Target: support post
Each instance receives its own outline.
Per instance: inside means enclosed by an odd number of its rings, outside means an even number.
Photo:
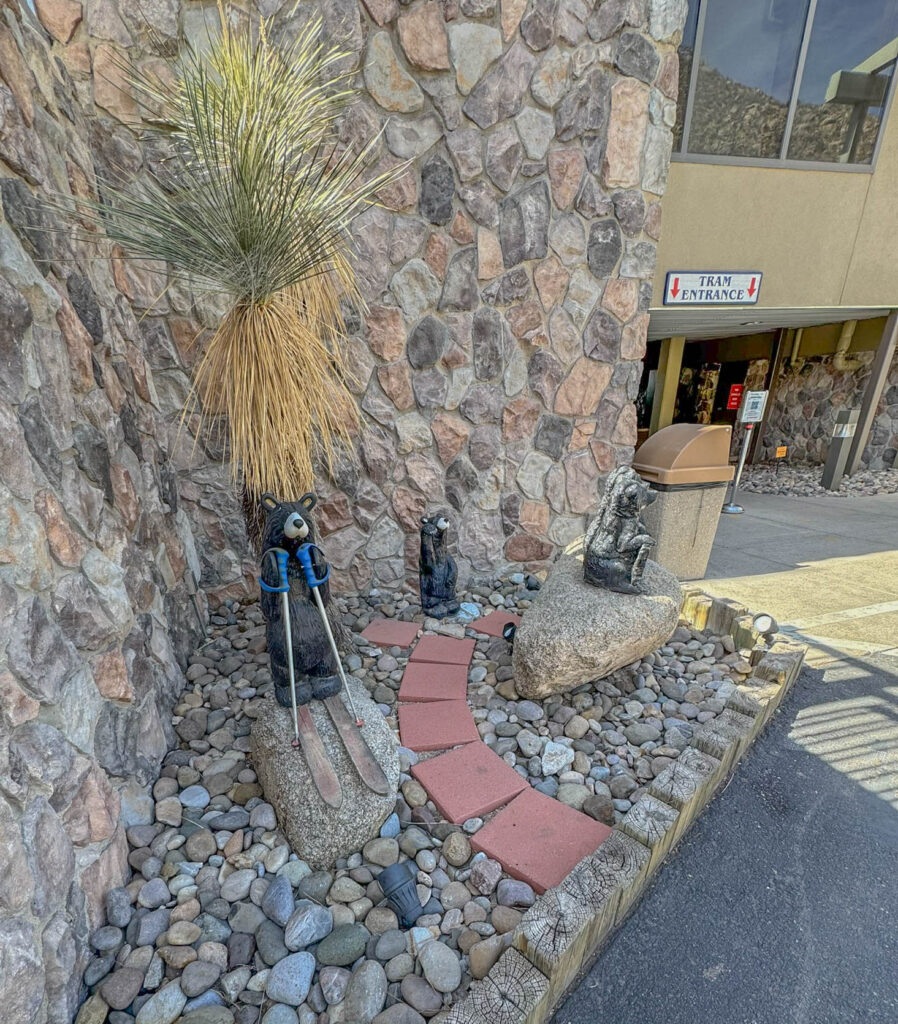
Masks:
[[[673,419],[682,363],[682,359],[686,340],[684,336],[676,336],[662,341],[650,425],[650,433],[652,434],[672,423]]]
[[[858,418],[858,409],[843,409],[837,411],[835,425],[826,460],[820,484],[825,488],[831,490],[837,490],[844,474],[844,470],[852,441],[856,434],[856,426]]]
[[[871,429],[892,362],[894,358],[898,341],[898,311],[893,310],[886,323],[881,340],[871,367],[871,374],[862,401],[856,431],[847,462],[845,473],[852,476],[860,467],[861,457],[869,439]]]

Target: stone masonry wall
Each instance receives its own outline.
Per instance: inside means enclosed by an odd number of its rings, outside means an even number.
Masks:
[[[450,508],[463,574],[516,564],[541,569],[583,529],[585,514],[595,509],[600,477],[631,458],[637,430],[634,405],[644,350],[662,195],[667,178],[677,81],[676,45],[686,7],[680,0],[533,0],[416,0],[335,0],[321,5],[327,31],[345,42],[367,95],[348,113],[344,134],[364,141],[381,130],[380,165],[409,164],[402,177],[356,225],[359,270],[368,307],[352,343],[364,418],[357,465],[323,486],[323,542],[342,579],[355,589],[372,582],[393,587],[416,571],[418,519],[425,509]],[[279,31],[296,32],[298,19],[276,16]]]
[[[856,355],[865,364],[855,371],[839,371],[833,365],[832,356],[817,357],[806,360],[797,368],[786,367],[780,378],[765,432],[763,458],[773,458],[773,448],[782,444],[789,446],[789,460],[823,464],[825,460],[838,410],[860,406],[869,378],[873,352],[863,352]],[[898,357],[893,362],[876,414],[868,443],[862,455],[862,466],[874,470],[893,468],[898,454]]]
[[[517,564],[539,569],[582,530],[604,473],[632,458],[637,392],[675,112],[678,39],[686,0],[360,0],[259,0],[278,34],[296,34],[317,6],[365,94],[346,113],[344,137],[361,143],[379,132],[379,163],[408,163],[402,176],[356,224],[357,263],[368,311],[348,311],[363,421],[354,458],[318,483],[323,543],[342,587],[397,586],[416,569],[418,517],[427,509],[449,507],[463,574]],[[125,872],[124,826],[145,819],[145,791],[169,742],[169,710],[184,681],[178,664],[198,639],[206,598],[190,599],[191,578],[219,598],[243,589],[249,571],[242,521],[216,440],[177,429],[199,334],[216,323],[217,309],[170,280],[165,267],[139,266],[101,240],[89,244],[38,200],[54,190],[95,196],[95,170],[112,166],[136,178],[159,155],[143,151],[130,127],[138,111],[117,63],[122,55],[164,71],[186,36],[201,44],[217,15],[215,4],[172,0],[35,0],[40,24],[24,6],[0,6],[0,532],[0,998],[10,1021],[68,1021],[77,1005],[89,926],[96,923],[103,895]]]
[[[191,577],[224,593],[243,586],[241,556],[245,543],[232,487],[213,453],[178,432],[178,413],[187,382],[181,346],[195,332],[185,295],[163,296],[165,273],[95,256],[109,248],[84,241],[41,201],[53,190],[93,196],[95,166],[112,159],[140,168],[142,157],[130,134],[93,107],[89,50],[82,35],[65,50],[60,46],[80,20],[80,3],[39,4],[53,35],[51,39],[24,8],[0,7],[0,935],[0,1004],[9,1022],[70,1021],[78,1004],[89,929],[100,923],[103,894],[125,876],[128,850],[123,827],[153,813],[143,794],[170,744],[171,705],[184,684],[181,667],[199,639],[207,598],[200,592],[196,609],[189,595]]]

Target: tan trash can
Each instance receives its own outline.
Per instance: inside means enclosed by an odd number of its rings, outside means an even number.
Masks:
[[[662,429],[647,439],[636,454],[632,467],[658,492],[658,498],[644,509],[643,516],[647,529],[657,542],[651,557],[682,580],[701,579],[705,574],[728,484],[735,474],[728,462],[732,427],[724,425],[675,424]]]

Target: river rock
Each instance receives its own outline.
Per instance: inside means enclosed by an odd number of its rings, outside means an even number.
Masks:
[[[251,733],[253,763],[267,800],[275,809],[278,820],[294,851],[312,867],[324,867],[362,848],[375,835],[395,807],[399,775],[399,763],[395,740],[387,722],[356,677],[350,676],[348,681],[358,713],[365,721],[360,731],[388,779],[390,789],[386,795],[378,795],[363,784],[322,702],[312,701],[308,706],[342,789],[342,803],[336,810],[321,799],[304,756],[292,748],[292,725],[289,711],[269,699],[263,703]]]
[[[513,668],[516,690],[525,697],[535,699],[571,690],[585,683],[604,678],[613,672],[640,659],[667,641],[677,626],[682,597],[680,585],[674,576],[655,562],[647,561],[640,594],[626,595],[590,585],[583,578],[582,555],[566,554],[558,559],[517,629],[513,649]]]

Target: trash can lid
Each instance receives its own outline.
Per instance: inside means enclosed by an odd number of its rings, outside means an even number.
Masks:
[[[708,425],[681,423],[665,427],[648,438],[638,450],[632,468],[650,482],[668,485],[704,484],[731,481],[735,472],[728,462],[732,427],[728,425]]]

